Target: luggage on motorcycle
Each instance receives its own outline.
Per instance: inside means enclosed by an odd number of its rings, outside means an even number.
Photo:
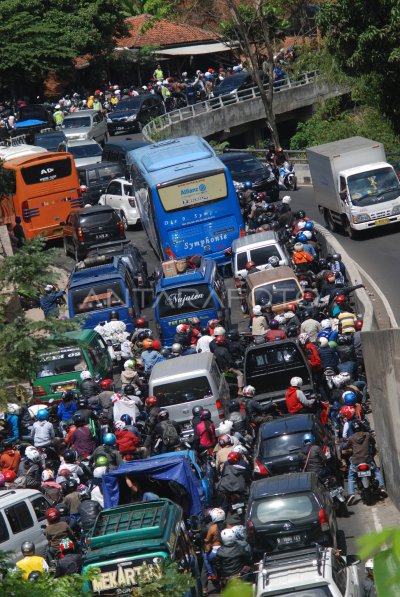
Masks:
[[[173,447],[179,444],[180,440],[179,435],[174,425],[170,421],[166,421],[163,425],[163,431],[162,440],[163,444],[167,447]]]

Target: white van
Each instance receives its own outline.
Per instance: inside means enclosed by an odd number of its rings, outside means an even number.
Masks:
[[[46,550],[47,540],[45,536],[43,527],[46,527],[46,511],[51,505],[40,491],[29,489],[11,489],[0,491],[0,550],[6,552],[12,552],[9,557],[11,561],[15,562],[21,558],[21,546],[24,541],[31,541],[35,544],[36,550],[36,555],[44,556]]]
[[[185,437],[193,433],[191,421],[193,407],[198,406],[210,410],[213,422],[217,426],[226,415],[227,403],[230,397],[229,387],[212,353],[200,353],[173,358],[156,364],[152,369],[149,381],[149,394],[157,397],[159,406],[168,410],[170,414],[170,419],[182,425],[182,433]]]
[[[261,270],[268,264],[268,259],[273,256],[279,257],[279,266],[290,264],[290,257],[286,247],[280,244],[278,236],[274,231],[266,231],[239,238],[233,241],[232,246],[232,269],[235,280],[239,278],[244,278],[248,275],[245,266],[249,261],[253,261],[257,267]]]

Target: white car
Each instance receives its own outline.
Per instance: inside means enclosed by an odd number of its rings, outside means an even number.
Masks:
[[[316,597],[361,597],[361,590],[356,563],[348,564],[345,557],[337,554],[333,548],[327,548],[317,545],[313,548],[270,554],[265,554],[260,563],[254,593],[254,597],[291,596],[298,595],[299,597],[312,595]]]
[[[103,151],[101,145],[92,139],[88,139],[86,140],[68,140],[66,147],[66,151],[70,153],[74,156],[75,166],[84,166],[101,162],[102,158],[102,153]]]
[[[107,205],[115,209],[119,214],[126,230],[131,226],[135,226],[140,220],[140,218],[136,203],[136,200],[133,194],[132,184],[123,178],[116,178],[110,182],[105,192],[101,196],[98,203],[102,205]]]

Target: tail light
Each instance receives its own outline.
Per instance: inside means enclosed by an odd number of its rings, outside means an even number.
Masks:
[[[268,475],[269,473],[268,469],[257,459],[254,462],[254,467],[253,469],[254,473],[262,475]]]
[[[370,467],[369,466],[368,464],[364,463],[363,463],[359,465],[358,468],[359,471],[368,471]]]
[[[86,538],[86,540],[85,541],[88,546],[90,545],[90,538]]]
[[[83,240],[83,232],[81,227],[78,227],[77,233],[77,237],[80,242],[83,242],[84,238]]]
[[[242,228],[240,228],[239,235],[240,239],[241,238],[246,236],[246,231]]]
[[[135,206],[136,208],[136,203],[135,198],[131,197],[129,197],[128,200],[130,206],[134,208]]]
[[[251,520],[247,520],[246,525],[247,535],[250,536],[254,536],[255,534],[255,528],[253,523]]]
[[[219,417],[220,419],[224,419],[225,417],[224,413],[223,408],[222,402],[218,399],[217,398],[216,403],[215,403],[219,413]]]
[[[166,254],[167,255],[169,259],[175,259],[176,257],[176,256],[173,252],[171,248],[167,245],[165,250]]]
[[[329,527],[329,523],[326,517],[325,511],[322,509],[320,509],[318,514],[320,525],[322,531],[325,532],[329,531],[330,525]]]
[[[125,235],[125,231],[123,222],[121,220],[118,225],[119,226],[120,236]]]
[[[38,397],[46,396],[47,394],[47,393],[42,386],[37,386],[33,388],[33,396],[37,398]]]

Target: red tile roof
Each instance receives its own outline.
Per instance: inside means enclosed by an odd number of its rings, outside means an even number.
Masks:
[[[159,46],[163,48],[170,46],[178,46],[200,42],[218,41],[218,36],[212,33],[196,27],[163,20],[156,22],[148,29],[141,33],[142,27],[152,18],[146,15],[141,15],[127,18],[126,22],[131,32],[131,36],[116,40],[117,47],[138,48],[146,46]]]

